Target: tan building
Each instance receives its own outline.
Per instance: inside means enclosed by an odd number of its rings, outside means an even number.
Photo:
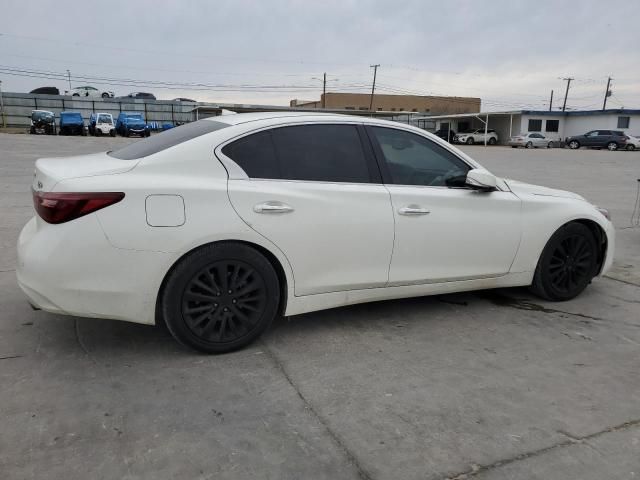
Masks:
[[[470,113],[480,111],[481,99],[470,97],[452,97],[430,96],[404,95],[374,94],[373,111],[416,112],[438,115],[445,114]],[[320,101],[309,101],[291,100],[290,105],[291,107],[357,110],[369,111],[370,99],[370,94],[328,92],[322,95]]]

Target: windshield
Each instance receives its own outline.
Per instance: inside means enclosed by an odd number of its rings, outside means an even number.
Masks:
[[[142,158],[151,155],[195,138],[221,129],[229,126],[228,124],[220,122],[208,120],[200,120],[171,129],[142,140],[135,142],[115,151],[108,152],[109,156],[124,160],[130,160]]]
[[[141,115],[127,115],[126,117],[129,121],[133,120],[134,121],[138,121],[142,122],[144,121]]]
[[[66,121],[74,120],[77,121],[81,121],[82,117],[80,113],[76,112],[62,112],[60,115],[61,119],[63,119]]]
[[[104,114],[98,116],[97,123],[101,123],[112,124],[112,117],[109,115],[104,115]]]
[[[53,120],[53,115],[51,112],[39,111],[36,111],[32,112],[32,117],[31,117],[33,121],[40,121],[44,120],[49,121]]]

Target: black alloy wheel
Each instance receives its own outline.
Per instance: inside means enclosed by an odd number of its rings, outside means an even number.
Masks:
[[[241,244],[229,243],[203,247],[181,261],[171,273],[167,281],[162,301],[163,314],[168,328],[177,340],[190,347],[208,353],[223,353],[240,348],[252,342],[268,327],[278,311],[280,297],[278,277],[268,260],[252,248]]]
[[[596,273],[598,254],[596,241],[588,227],[579,223],[570,223],[560,228],[551,238],[547,244],[538,263],[532,287],[534,293],[548,300],[560,301],[572,299],[584,290]]]

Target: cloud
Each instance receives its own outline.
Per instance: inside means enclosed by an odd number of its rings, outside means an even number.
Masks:
[[[55,72],[70,70],[72,74],[111,79],[111,87],[118,95],[138,90],[154,92],[159,98],[189,97],[207,101],[285,104],[292,98],[319,99],[322,83],[311,79],[327,72],[334,81],[328,85],[332,91],[369,91],[372,63],[379,63],[379,93],[406,92],[481,97],[487,109],[545,108],[552,88],[558,100],[565,93],[562,77],[575,76],[569,96],[569,106],[592,108],[601,104],[608,74],[614,77],[611,106],[640,107],[640,30],[637,26],[637,2],[629,1],[610,6],[596,1],[564,2],[551,1],[515,2],[509,0],[428,2],[424,1],[223,1],[209,2],[112,1],[103,8],[78,8],[77,1],[33,2],[5,1],[0,29],[0,65]],[[53,84],[64,90],[68,87],[62,80],[21,77],[0,74],[5,91],[28,91],[38,86]],[[121,85],[123,79],[141,80],[142,86]],[[177,84],[219,85],[219,88],[187,86]],[[173,90],[155,82],[175,83]]]

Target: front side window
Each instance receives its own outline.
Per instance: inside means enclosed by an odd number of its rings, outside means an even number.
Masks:
[[[368,161],[365,155],[359,133],[356,126],[350,125],[319,124],[279,127],[244,137],[223,147],[222,153],[239,165],[250,178],[333,182],[370,183],[372,177]]]
[[[630,117],[628,116],[619,116],[617,120],[617,128],[629,128],[630,121]]]
[[[528,126],[528,130],[531,132],[538,132],[542,131],[542,120],[540,119],[529,119]]]
[[[433,142],[421,136],[406,131],[382,127],[371,127],[381,151],[390,177],[391,183],[401,185],[434,186],[448,186],[450,180],[465,175],[470,167],[452,153]]]

